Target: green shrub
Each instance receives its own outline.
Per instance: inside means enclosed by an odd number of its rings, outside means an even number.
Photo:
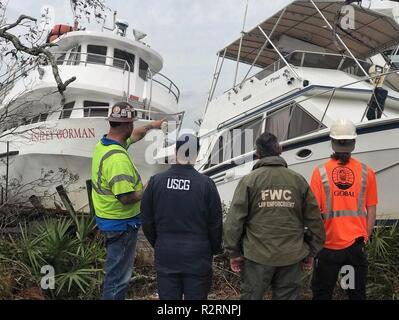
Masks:
[[[367,291],[368,299],[384,300],[399,299],[399,227],[396,223],[394,226],[390,226],[380,225],[376,227],[372,238],[367,247],[369,262],[369,267]]]
[[[10,247],[7,251],[7,258],[21,263],[28,268],[35,282],[39,284],[44,274],[41,273],[43,266],[53,266],[55,273],[55,289],[44,291],[48,298],[79,299],[94,299],[100,296],[100,289],[103,278],[103,267],[105,259],[105,252],[102,240],[95,230],[95,218],[84,215],[75,217],[52,220],[48,219],[29,230],[26,225],[21,226],[21,236],[17,239],[10,239]]]

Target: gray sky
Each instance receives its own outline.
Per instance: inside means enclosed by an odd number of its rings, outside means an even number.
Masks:
[[[106,5],[118,11],[118,17],[129,21],[131,26],[148,34],[144,40],[164,57],[164,68],[161,72],[173,80],[181,90],[182,96],[180,107],[189,111],[187,115],[188,125],[192,121],[201,117],[207,96],[216,59],[216,52],[238,38],[242,27],[246,0],[121,0],[108,0]],[[68,0],[9,0],[8,15],[10,19],[23,13],[39,17],[41,8],[46,5],[52,5],[55,10],[55,23],[72,23],[72,16]],[[249,6],[246,30],[250,29],[287,4],[291,0],[249,0]],[[232,87],[233,76],[231,73],[228,86]]]

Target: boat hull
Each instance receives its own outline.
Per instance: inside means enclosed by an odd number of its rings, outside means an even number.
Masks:
[[[379,203],[377,209],[378,215],[378,219],[399,220],[399,198],[398,194],[399,178],[399,121],[397,120],[389,124],[384,124],[378,127],[371,123],[361,129],[357,139],[356,149],[352,155],[358,160],[367,164],[375,171],[377,179]],[[331,143],[327,135],[321,135],[317,138],[305,139],[299,143],[291,145],[287,144],[283,153],[282,157],[288,162],[289,168],[303,175],[309,183],[314,168],[329,160],[332,153]],[[223,202],[229,207],[236,187],[242,176],[248,174],[255,163],[253,160],[248,163],[218,172],[215,170],[209,175],[214,178],[221,196]],[[305,159],[300,159],[297,152],[307,149],[311,151],[311,155]]]
[[[36,195],[46,208],[64,208],[56,191],[56,186],[61,185],[65,187],[75,209],[79,210],[88,211],[88,197],[86,189],[86,181],[91,179],[91,168],[92,156],[95,145],[108,131],[108,122],[102,118],[92,118],[89,125],[86,119],[71,119],[46,123],[37,128],[25,127],[19,128],[19,132],[25,133],[10,135],[9,178],[9,185],[8,192],[10,202],[19,203],[29,203],[29,196]],[[130,147],[128,151],[144,182],[148,181],[151,176],[166,169],[170,166],[158,162],[154,163],[152,154],[147,151],[162,148],[163,141],[152,139],[150,133],[148,138],[140,141]],[[1,184],[4,190],[5,186],[6,164],[6,149],[5,144],[0,144],[0,170]],[[135,127],[145,125],[146,121],[136,121]]]

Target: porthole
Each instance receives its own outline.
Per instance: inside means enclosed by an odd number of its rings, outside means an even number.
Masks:
[[[304,160],[309,158],[313,155],[313,151],[307,148],[299,150],[296,154],[296,157],[301,160]]]

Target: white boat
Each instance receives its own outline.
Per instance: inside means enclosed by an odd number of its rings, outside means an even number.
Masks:
[[[369,7],[374,10],[386,15],[392,18],[398,23],[399,23],[399,1],[395,0],[396,1],[383,1],[369,0],[368,3]],[[395,65],[398,70],[399,68],[399,53],[396,49],[392,49],[387,52],[386,53]]]
[[[262,132],[266,130],[276,134],[283,146],[283,155],[290,168],[302,174],[308,181],[314,168],[329,159],[332,152],[329,136],[329,127],[337,118],[348,118],[356,123],[358,135],[354,156],[372,167],[377,175],[379,196],[378,219],[399,220],[399,198],[397,194],[399,187],[399,79],[397,72],[388,69],[388,65],[384,65],[376,74],[368,74],[373,70],[378,70],[378,66],[371,68],[374,55],[389,49],[395,50],[399,43],[399,26],[392,18],[377,12],[351,4],[355,14],[355,30],[347,30],[336,25],[344,1],[321,1],[301,0],[293,2],[248,32],[243,32],[241,37],[218,52],[216,65],[206,109],[199,134],[201,141],[201,150],[196,167],[215,181],[224,202],[228,207],[239,179],[250,172],[254,163],[254,139]],[[246,66],[249,71],[242,81],[237,81],[237,73],[232,87],[218,96],[214,95],[225,60],[233,60],[239,66]],[[379,97],[372,99],[381,83],[388,93],[385,101]],[[384,110],[373,119],[367,112],[376,106]],[[258,67],[258,71],[250,73],[254,67]]]
[[[113,104],[120,101],[128,101],[135,106],[139,120],[134,123],[136,127],[144,125],[155,119],[167,118],[169,122],[179,127],[182,121],[183,115],[178,109],[180,91],[173,81],[160,73],[163,66],[163,57],[138,38],[134,39],[126,34],[130,31],[126,22],[116,21],[113,31],[102,31],[72,30],[48,39],[56,44],[51,50],[57,60],[60,73],[63,80],[74,77],[78,79],[67,87],[64,102],[58,92],[51,67],[47,63],[34,65],[27,69],[20,70],[14,75],[12,82],[3,84],[2,89],[8,92],[0,107],[0,115],[7,110],[11,114],[21,115],[14,121],[8,121],[0,135],[0,176],[0,184],[4,202],[6,185],[8,185],[8,200],[14,202],[25,201],[34,194],[46,207],[58,207],[62,205],[55,189],[56,185],[64,185],[76,210],[87,210],[88,199],[86,191],[86,180],[90,179],[92,154],[96,143],[108,132],[109,126],[106,119]],[[131,147],[129,151],[144,181],[157,172],[165,169],[165,165],[148,163],[145,159],[145,150],[152,141],[142,140]],[[164,141],[159,141],[159,148],[163,147]]]

